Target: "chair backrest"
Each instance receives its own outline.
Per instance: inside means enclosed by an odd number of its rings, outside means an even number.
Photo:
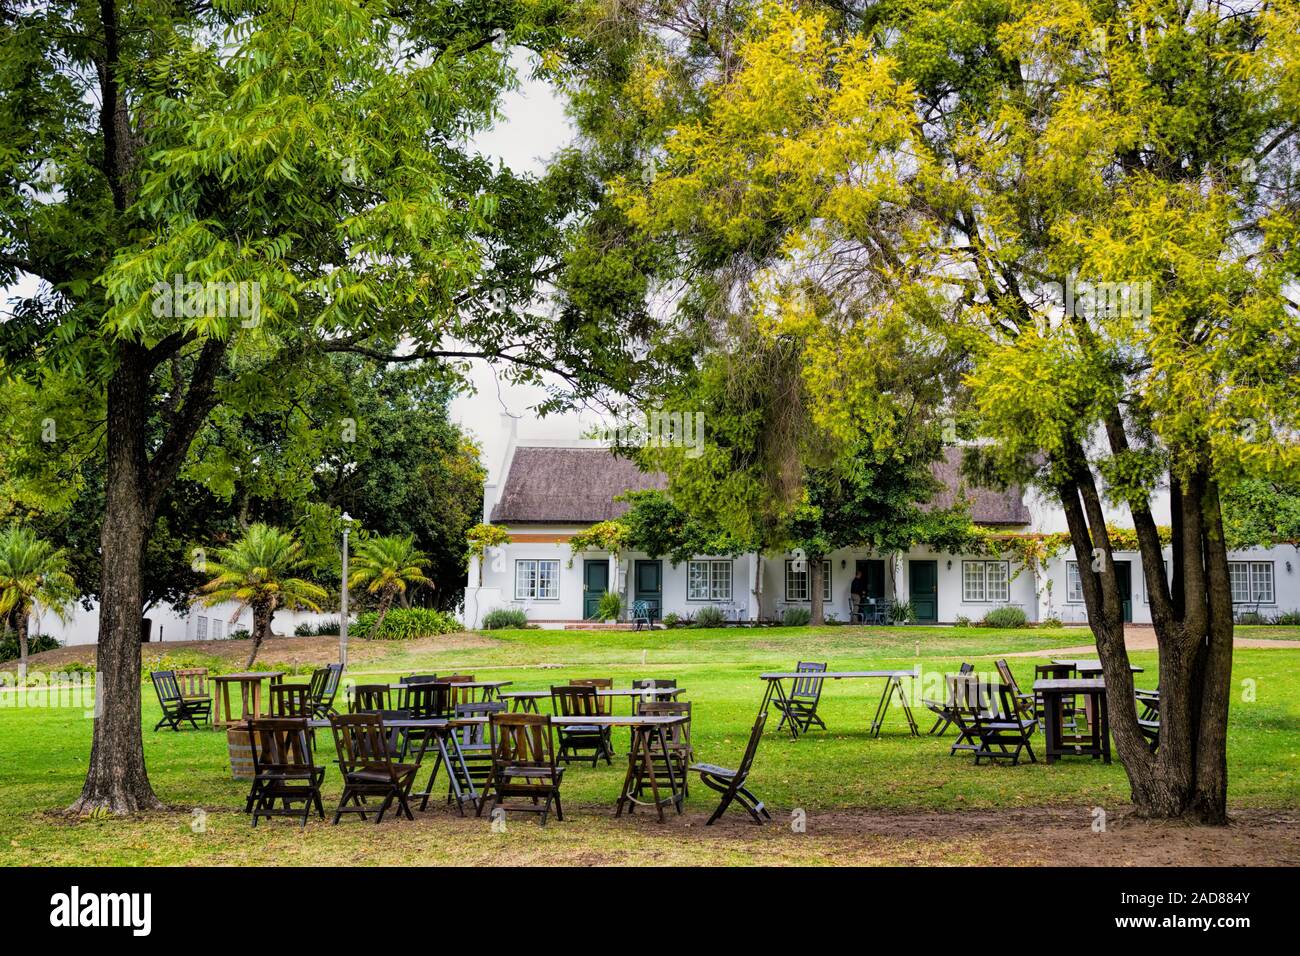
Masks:
[[[553,710],[556,715],[569,717],[574,716],[598,716],[602,714],[601,703],[594,687],[587,686],[567,685],[567,686],[551,686],[551,694],[553,702]]]
[[[313,708],[318,714],[327,710],[332,706],[341,678],[343,668],[341,664],[330,664],[323,668],[314,671],[309,686]]]
[[[474,698],[474,689],[453,687],[451,691],[451,704],[454,708],[457,703],[472,702]],[[476,681],[475,676],[471,674],[453,674],[441,677],[439,681],[454,684],[462,684]]]
[[[1011,687],[1014,693],[1019,693],[1019,686],[1006,659],[999,659],[994,663],[1003,683]]]
[[[1065,664],[1046,664],[1044,665],[1036,665],[1035,670],[1035,679],[1072,679],[1075,675],[1075,670],[1071,665]]]
[[[329,680],[330,672],[328,668],[320,668],[313,671],[309,684],[309,692],[313,703],[318,703],[323,696]]]
[[[631,688],[645,692],[639,696],[632,698],[632,708],[634,714],[639,714],[644,703],[655,701],[667,701],[672,699],[672,695],[655,693],[657,689],[671,690],[676,688],[677,684],[675,679],[658,678],[654,679],[633,679]]]
[[[346,774],[365,767],[384,766],[392,773],[392,748],[390,738],[391,730],[385,727],[380,713],[355,713],[344,715],[331,715],[330,721],[335,743],[340,771]]]
[[[677,683],[676,679],[660,678],[652,679],[634,679],[631,683],[632,689],[673,688],[677,688]]]
[[[507,705],[505,701],[462,702],[454,707],[454,716],[458,718],[467,717],[490,717],[494,714],[507,712]],[[467,724],[455,730],[461,749],[470,748],[481,749],[487,746],[488,740],[486,724]]]
[[[588,679],[575,679],[570,681],[570,686],[586,686],[594,688],[598,691],[604,689],[613,689],[613,678],[590,678]],[[601,714],[608,714],[612,712],[612,697],[597,695],[597,699]]]
[[[150,675],[160,702],[164,704],[170,704],[181,700],[182,696],[174,672],[170,670],[153,671]]]
[[[530,766],[555,768],[555,757],[552,725],[549,716],[541,714],[500,712],[489,715],[489,730],[494,768],[504,766]]]
[[[432,719],[446,716],[451,710],[451,698],[452,684],[443,681],[417,683],[409,686],[403,692],[404,709],[409,710],[413,719]]]
[[[252,718],[249,723],[249,727],[255,775],[264,772],[288,770],[309,770],[314,768],[313,754],[310,744],[307,719],[303,718]]]
[[[283,718],[306,718],[311,716],[312,710],[311,688],[305,684],[282,684],[270,685],[270,709],[272,717]]]
[[[207,678],[208,672],[207,668],[188,668],[174,671],[182,696],[188,698],[208,697]]]
[[[436,674],[413,674],[403,676],[399,678],[399,683],[404,684],[417,684],[432,683],[438,679]]]
[[[748,776],[754,760],[758,746],[762,736],[767,718],[767,710],[765,709],[758,714],[752,729],[750,737],[736,775],[737,785],[743,786]]]
[[[795,698],[814,701],[818,700],[824,683],[823,679],[818,677],[799,677],[794,680],[791,697]],[[828,666],[825,662],[801,662],[796,665],[796,672],[803,674],[815,674],[827,672]]]
[[[642,704],[638,712],[641,716],[686,716],[687,720],[681,723],[670,725],[664,728],[666,740],[670,747],[690,747],[690,729],[691,703],[672,701],[650,701]],[[657,739],[652,739],[652,746],[657,746]]]
[[[353,689],[352,705],[351,709],[353,713],[377,712],[383,710],[390,709],[391,690],[387,684],[377,684],[375,685],[356,685]]]
[[[649,620],[650,610],[649,604],[644,600],[635,600],[632,605],[631,612],[632,621]]]
[[[1002,683],[982,680],[974,673],[946,675],[949,686],[950,699],[958,710],[972,718],[991,718],[1009,716],[1015,713],[1009,686]]]

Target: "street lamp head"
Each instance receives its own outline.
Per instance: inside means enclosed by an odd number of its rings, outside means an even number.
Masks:
[[[350,524],[353,520],[351,516],[345,511],[341,516],[341,519],[345,526]]]

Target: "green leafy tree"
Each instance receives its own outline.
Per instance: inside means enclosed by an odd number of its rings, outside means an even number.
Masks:
[[[614,180],[616,204],[659,245],[696,250],[724,301],[758,289],[778,288],[770,335],[799,331],[811,344],[799,362],[818,421],[841,438],[852,433],[851,411],[873,402],[875,330],[890,329],[952,351],[969,393],[968,419],[988,440],[1002,478],[1036,482],[1064,508],[1074,552],[1096,569],[1081,576],[1083,594],[1109,689],[1110,726],[1140,814],[1225,823],[1232,619],[1222,495],[1244,477],[1294,482],[1299,465],[1300,309],[1293,295],[1297,273],[1295,156],[1300,145],[1300,6],[1291,0],[1244,8],[1160,1],[1133,6],[1099,0],[980,2],[924,1],[854,9],[815,3],[734,8],[731,18],[690,17],[673,4],[675,32],[648,14],[639,23],[636,64],[605,84],[604,116],[638,103],[643,130],[659,130],[655,175]],[[1104,521],[1105,499],[1130,509],[1161,657],[1161,747],[1152,755],[1136,723],[1112,537]],[[1151,495],[1163,483],[1172,500],[1172,554],[1167,581]],[[835,300],[835,310],[801,308],[780,290],[794,276]]]
[[[260,523],[252,525],[242,537],[230,546],[218,550],[216,559],[207,561],[203,571],[212,577],[201,589],[204,603],[209,606],[230,602],[238,604],[233,620],[246,609],[251,609],[253,617],[252,645],[246,665],[251,667],[264,640],[271,635],[273,615],[279,608],[320,610],[318,603],[328,595],[324,588],[294,575],[304,567],[301,544],[289,533]]]
[[[396,598],[400,599],[404,608],[409,606],[408,591],[423,586],[433,586],[423,572],[429,563],[427,556],[414,547],[414,535],[401,536],[377,536],[359,540],[349,579],[349,587],[362,587],[377,600],[376,608],[378,615],[375,626],[379,628]]]
[[[333,354],[359,354],[381,361],[479,357],[507,363],[524,379],[554,369],[578,395],[595,388],[602,368],[618,366],[619,335],[584,336],[576,319],[533,309],[538,284],[554,270],[572,212],[587,200],[570,180],[521,178],[482,159],[467,144],[494,121],[501,93],[513,82],[508,50],[519,42],[543,51],[555,44],[554,13],[546,2],[337,0],[179,5],[161,0],[55,0],[8,10],[0,26],[0,179],[0,286],[25,278],[38,284],[0,329],[4,375],[29,382],[38,412],[80,389],[89,399],[64,413],[32,418],[20,436],[37,452],[101,455],[104,462],[99,651],[103,713],[96,719],[86,782],[74,809],[132,812],[160,806],[149,784],[140,735],[139,665],[144,553],[158,512],[215,408],[253,410],[273,405],[285,386]],[[53,418],[59,439],[44,441],[42,419]]]
[[[7,624],[11,621],[17,635],[20,652],[20,675],[25,675],[27,667],[29,617],[34,612],[50,611],[63,618],[78,596],[75,582],[69,573],[66,554],[35,535],[30,529],[17,525],[11,525],[0,531],[0,616]]]

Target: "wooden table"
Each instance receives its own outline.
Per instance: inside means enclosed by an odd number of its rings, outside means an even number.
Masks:
[[[919,731],[901,682],[904,678],[913,679],[919,676],[916,670],[837,671],[815,672],[774,672],[761,674],[760,678],[768,683],[760,711],[768,710],[774,695],[784,704],[788,703],[783,681],[806,678],[835,680],[885,678],[885,685],[871,725],[871,736],[878,737],[883,723],[884,715],[896,691],[913,736],[919,736]],[[799,733],[793,721],[787,721],[793,738],[797,740]]]
[[[491,700],[494,695],[499,696],[500,688],[510,686],[513,682],[509,680],[498,680],[494,681],[455,681],[451,682],[435,681],[430,683],[448,683],[455,689],[463,688],[473,690],[483,690],[483,701]],[[404,691],[419,685],[415,684],[406,684],[398,682],[388,684],[389,689]],[[350,701],[352,693],[352,688],[348,686],[347,695]]]
[[[1094,759],[1100,758],[1108,765],[1111,761],[1105,681],[1099,678],[1076,678],[1072,679],[1042,679],[1034,682],[1033,690],[1043,701],[1045,728],[1045,746],[1047,763],[1051,763],[1061,756],[1090,756]],[[1063,710],[1065,699],[1085,695],[1096,719],[1089,721],[1088,734],[1065,734]]]
[[[596,691],[598,697],[620,697],[639,698],[644,702],[650,702],[664,698],[676,699],[685,689],[680,687],[658,687],[654,688],[600,688]],[[511,701],[513,711],[539,713],[537,701],[552,697],[550,690],[506,691],[498,694],[498,699]]]
[[[213,676],[208,679],[215,685],[213,694],[215,711],[213,722],[213,728],[226,727],[233,724],[230,694],[231,683],[240,685],[241,703],[241,716],[239,720],[263,716],[261,704],[261,681],[268,679],[274,684],[279,683],[284,677],[284,672],[266,671],[254,671]]]

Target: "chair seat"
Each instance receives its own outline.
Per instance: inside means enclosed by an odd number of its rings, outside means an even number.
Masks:
[[[691,765],[688,769],[694,772],[704,773],[721,778],[731,778],[735,776],[737,771],[732,769],[710,764],[699,763]]]
[[[542,779],[552,778],[557,779],[563,775],[565,767],[556,767],[553,772],[550,767],[544,767],[529,765],[509,765],[502,768],[500,772],[505,776],[528,777]]]
[[[349,772],[346,776],[349,781],[368,782],[388,782],[390,777],[386,769],[375,767],[377,768],[363,768]],[[392,765],[393,773],[399,778],[416,773],[419,769],[417,765],[411,764],[396,764]]]

